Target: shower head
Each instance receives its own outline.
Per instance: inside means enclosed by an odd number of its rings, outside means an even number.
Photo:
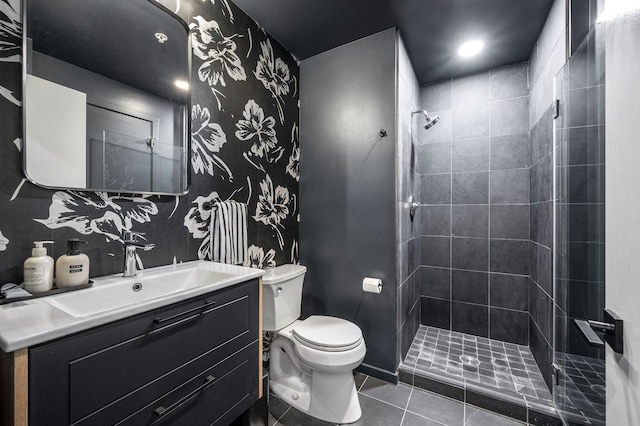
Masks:
[[[426,120],[426,122],[423,127],[425,129],[429,129],[435,125],[436,124],[437,124],[440,119],[441,118],[437,115],[433,116],[430,116],[426,110],[414,110],[416,111],[412,111],[412,116],[413,114],[417,114],[419,113],[424,115]]]

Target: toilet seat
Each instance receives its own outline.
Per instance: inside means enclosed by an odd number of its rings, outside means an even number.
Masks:
[[[359,327],[349,321],[339,318],[324,316],[310,316],[310,317],[294,326],[292,330],[292,335],[297,342],[305,346],[316,350],[330,352],[337,352],[348,351],[357,347],[362,343],[362,333]]]

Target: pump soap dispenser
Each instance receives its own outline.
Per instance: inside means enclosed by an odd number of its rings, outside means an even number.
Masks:
[[[24,287],[27,292],[34,293],[48,291],[52,289],[54,272],[54,259],[47,255],[47,250],[43,244],[53,244],[53,241],[36,241],[32,250],[32,257],[29,257],[24,263]]]
[[[80,285],[88,284],[89,280],[89,270],[90,262],[88,256],[80,252],[79,246],[81,242],[85,244],[88,242],[74,238],[67,241],[67,245],[68,249],[66,254],[61,255],[57,260],[56,265],[56,288],[62,288]]]

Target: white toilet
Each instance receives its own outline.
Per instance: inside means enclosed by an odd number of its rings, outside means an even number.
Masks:
[[[267,271],[263,278],[263,330],[276,332],[270,350],[269,382],[271,390],[288,404],[313,417],[332,423],[353,423],[361,417],[361,411],[352,371],[364,360],[366,348],[362,333],[358,326],[343,319],[325,316],[311,316],[304,321],[299,321],[301,305],[303,283],[306,267],[298,265],[283,265]]]

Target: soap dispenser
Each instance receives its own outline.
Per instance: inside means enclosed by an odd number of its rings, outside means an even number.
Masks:
[[[48,291],[52,289],[54,272],[54,259],[47,255],[47,250],[43,244],[53,244],[53,241],[36,241],[32,250],[32,257],[29,257],[24,263],[24,287],[27,292],[34,293]]]
[[[79,247],[81,243],[86,244],[87,242],[74,238],[67,241],[67,253],[62,255],[57,259],[55,271],[56,271],[56,287],[61,288],[88,284],[89,280],[89,270],[90,262],[88,256],[80,252]]]

